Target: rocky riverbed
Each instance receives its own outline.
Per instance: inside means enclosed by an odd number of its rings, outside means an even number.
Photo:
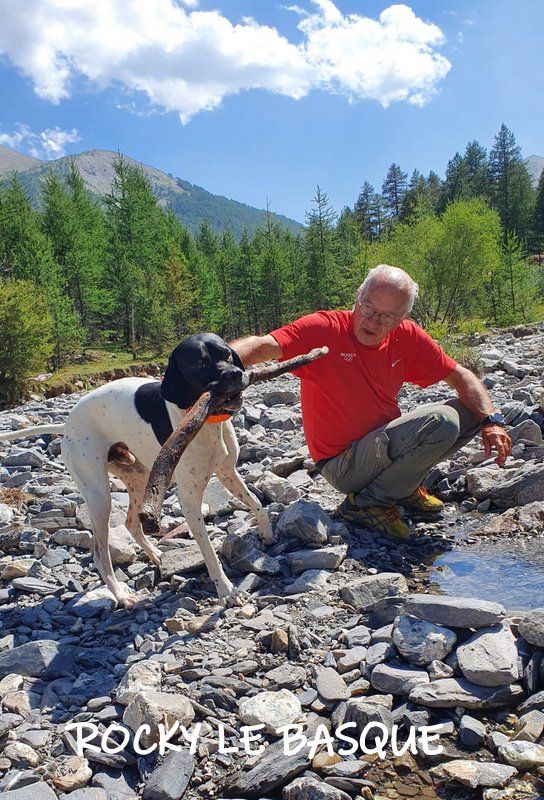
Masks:
[[[505,471],[486,461],[478,439],[431,472],[428,486],[449,503],[442,521],[413,523],[414,539],[408,544],[394,544],[377,534],[336,520],[331,514],[341,498],[313,470],[301,433],[298,382],[290,376],[250,391],[235,422],[241,447],[240,471],[263,499],[280,538],[276,545],[263,551],[249,515],[213,479],[205,498],[208,531],[232,579],[247,592],[248,602],[241,608],[221,610],[174,493],[164,503],[161,570],[148,564],[123,527],[127,498],[123,485],[113,479],[112,553],[118,576],[137,591],[142,600],[133,611],[115,610],[91,563],[87,510],[59,460],[59,439],[19,440],[0,449],[0,791],[6,800],[85,800],[261,798],[289,800],[333,800],[437,797],[515,800],[539,798],[544,792],[544,586],[536,576],[530,604],[512,586],[488,600],[486,559],[505,552],[539,568],[544,547],[544,326],[491,335],[479,344],[486,384],[507,419],[515,446]],[[0,430],[63,420],[79,395],[68,395],[44,401],[38,399],[0,415]],[[481,590],[461,597],[448,556],[469,557],[475,552]],[[407,386],[401,397],[402,408],[446,397],[447,385],[422,390]],[[285,754],[281,726],[300,724],[308,742],[297,754]],[[85,730],[98,749],[77,753],[77,722],[95,725]],[[160,724],[170,727],[180,725],[170,741],[180,747],[159,755]],[[251,751],[265,743],[264,753],[245,753],[242,735],[255,725]],[[386,752],[368,752],[384,730]],[[427,727],[440,736],[430,748],[423,745]],[[357,747],[338,738],[343,724]],[[413,751],[395,747],[415,735]],[[449,568],[451,580],[440,583]]]

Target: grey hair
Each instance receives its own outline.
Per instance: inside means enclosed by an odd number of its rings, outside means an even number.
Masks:
[[[408,314],[412,310],[414,303],[418,296],[419,292],[419,286],[404,270],[387,264],[382,264],[370,269],[362,284],[358,288],[355,300],[359,301],[368,290],[375,284],[388,285],[404,292],[407,296],[407,302],[404,314]]]

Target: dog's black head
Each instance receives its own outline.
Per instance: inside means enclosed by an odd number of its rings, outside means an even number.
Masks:
[[[226,393],[242,388],[242,378],[244,367],[237,353],[220,337],[211,333],[202,333],[191,336],[179,344],[171,354],[161,387],[161,393],[164,399],[183,409],[191,408],[204,391],[216,389]]]

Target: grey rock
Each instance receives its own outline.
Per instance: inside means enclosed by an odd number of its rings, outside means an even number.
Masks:
[[[458,706],[470,710],[507,706],[521,697],[523,693],[522,688],[518,685],[514,684],[496,687],[486,687],[475,685],[464,679],[447,678],[437,680],[425,685],[418,685],[410,691],[409,699],[414,703],[428,707],[445,708],[453,708]]]
[[[160,765],[156,767],[145,783],[142,795],[143,800],[180,800],[187,788],[195,768],[195,760],[191,754],[183,750],[170,753]]]
[[[292,504],[299,500],[301,495],[299,490],[295,487],[286,479],[280,477],[269,471],[265,471],[259,478],[255,485],[263,494],[268,502],[277,502],[287,504]]]
[[[518,729],[516,733],[512,738],[513,741],[519,741],[538,742],[544,731],[544,713],[537,710],[532,710],[523,715],[519,718]]]
[[[317,779],[318,778],[309,775],[298,778],[283,788],[282,794],[282,800],[351,800],[351,796],[345,792]]]
[[[296,575],[310,569],[319,569],[334,570],[338,568],[343,561],[347,554],[347,545],[338,545],[333,547],[318,549],[311,549],[296,551],[288,554],[288,562],[292,573]]]
[[[305,543],[322,545],[326,543],[333,527],[333,520],[317,503],[304,500],[298,500],[286,508],[279,517],[276,527],[276,533],[281,537],[293,537]]]
[[[205,562],[199,547],[196,542],[183,540],[176,542],[176,547],[170,547],[162,553],[160,566],[161,576],[164,579],[168,579],[175,575],[184,575],[190,573],[199,571],[205,568]],[[212,542],[214,548],[219,546],[216,542]]]
[[[444,773],[448,778],[455,780],[464,785],[472,788],[485,787],[504,787],[516,773],[515,769],[506,765],[492,762],[482,762],[458,759],[431,769],[431,775],[439,776]]]
[[[518,653],[514,636],[508,627],[496,627],[479,631],[458,647],[456,653],[459,667],[465,678],[473,683],[483,686],[498,686],[510,684],[517,680],[519,676],[518,665]]]
[[[89,619],[100,615],[104,612],[113,610],[116,606],[116,600],[106,586],[101,586],[97,588],[81,594],[65,605],[66,611],[84,619]]]
[[[379,691],[390,693],[394,695],[408,695],[414,687],[429,684],[429,676],[427,672],[410,666],[395,666],[390,664],[380,663],[372,671],[370,680],[373,687]]]
[[[14,578],[12,581],[12,586],[16,589],[26,594],[37,594],[44,597],[55,593],[59,591],[61,587],[56,584],[32,577],[26,576],[24,577]]]
[[[61,800],[109,800],[109,799],[106,793],[103,789],[96,787],[85,787],[87,788],[80,789],[61,795]]]
[[[532,742],[520,741],[512,741],[500,747],[498,753],[501,760],[522,771],[544,766],[544,746]]]
[[[440,660],[446,657],[455,646],[457,638],[454,632],[447,628],[409,615],[403,615],[396,618],[393,627],[393,642],[402,656],[412,664],[419,666],[429,665],[433,660]]]
[[[352,695],[349,688],[339,673],[334,668],[323,668],[319,670],[316,683],[319,694],[324,701],[338,701],[347,699]]]
[[[525,420],[509,429],[508,433],[513,443],[515,443],[521,439],[532,442],[537,445],[542,444],[543,440],[541,428],[537,423],[532,420]]]
[[[373,575],[368,575],[347,584],[339,591],[343,600],[351,605],[359,611],[364,613],[371,610],[382,599],[390,597],[404,597],[408,592],[407,582],[403,575],[397,573],[386,572]]]
[[[291,595],[313,591],[322,591],[327,589],[328,581],[330,576],[330,572],[323,570],[308,570],[303,573],[292,583],[284,589],[284,594]]]
[[[534,694],[527,698],[524,702],[520,704],[519,709],[520,712],[523,713],[536,709],[537,710],[544,710],[544,689]]]
[[[223,485],[217,477],[212,476],[204,492],[202,503],[208,506],[209,511],[207,516],[211,518],[227,513],[231,510],[235,502],[233,496]]]
[[[44,782],[41,780],[13,790],[3,791],[2,796],[3,800],[57,800],[57,796],[53,790]]]
[[[519,632],[526,641],[538,647],[544,647],[544,608],[538,608],[528,612],[523,616],[518,625]]]
[[[68,673],[76,671],[76,663],[79,656],[86,651],[70,645],[64,645],[52,640],[39,640],[20,645],[9,652],[0,653],[0,678],[12,673],[29,677],[56,678]]]
[[[278,691],[265,691],[248,698],[243,698],[239,704],[239,715],[242,722],[248,725],[264,725],[267,732],[277,736],[280,728],[298,722],[302,717],[302,710],[300,701],[289,689],[282,689]]]
[[[243,769],[227,780],[225,787],[230,797],[257,798],[263,798],[302,773],[308,768],[310,761],[307,748],[302,748],[296,755],[285,755],[283,742],[279,741],[266,748],[265,752],[253,767],[248,770]]]
[[[257,534],[250,534],[240,535],[233,533],[227,535],[223,541],[221,552],[228,564],[234,569],[243,573],[252,572],[258,574],[274,575],[280,572],[280,564],[276,559],[269,556],[261,549]]]
[[[404,603],[405,612],[427,621],[456,628],[473,628],[478,629],[499,623],[506,617],[506,611],[502,605],[476,598],[438,596],[427,594],[412,594],[406,597]]]
[[[346,704],[346,712],[344,722],[348,722],[355,723],[358,736],[369,723],[376,722],[383,723],[390,733],[393,726],[393,716],[390,709],[380,704],[368,701],[368,698],[356,698],[349,700]],[[368,732],[372,735],[371,728]]]
[[[486,735],[486,727],[484,723],[468,714],[464,714],[459,725],[459,740],[462,746],[468,749],[473,750],[480,748],[484,743]]]
[[[295,688],[302,685],[306,679],[306,670],[302,667],[296,665],[286,661],[285,663],[265,673],[265,677],[274,683],[281,687],[286,687]]]
[[[467,471],[467,491],[478,500],[490,499],[495,505],[501,508],[507,508],[524,505],[536,501],[541,500],[544,495],[544,463],[527,463],[522,467],[509,472],[504,476],[496,469],[484,468]]]

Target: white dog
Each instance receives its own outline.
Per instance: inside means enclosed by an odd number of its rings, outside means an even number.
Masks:
[[[237,354],[220,338],[213,334],[196,334],[178,345],[171,355],[163,381],[143,378],[127,378],[111,382],[94,390],[80,399],[62,425],[46,425],[0,434],[0,441],[45,434],[62,434],[61,456],[88,507],[94,538],[94,560],[99,574],[119,604],[130,607],[137,599],[115,578],[108,543],[111,500],[108,472],[125,482],[129,497],[126,527],[154,564],[159,564],[161,552],[144,534],[138,517],[149,473],[161,446],[203,392],[214,385],[229,392],[241,385],[243,366]],[[273,536],[268,517],[257,497],[250,492],[236,469],[239,448],[232,422],[223,415],[217,422],[210,418],[186,449],[174,473],[180,503],[192,535],[198,544],[220,599],[231,605],[239,600],[236,589],[226,575],[207,534],[201,508],[203,494],[211,475],[215,474],[229,491],[249,507],[254,514],[264,543],[273,542]],[[236,402],[223,410],[232,413],[240,405]]]

